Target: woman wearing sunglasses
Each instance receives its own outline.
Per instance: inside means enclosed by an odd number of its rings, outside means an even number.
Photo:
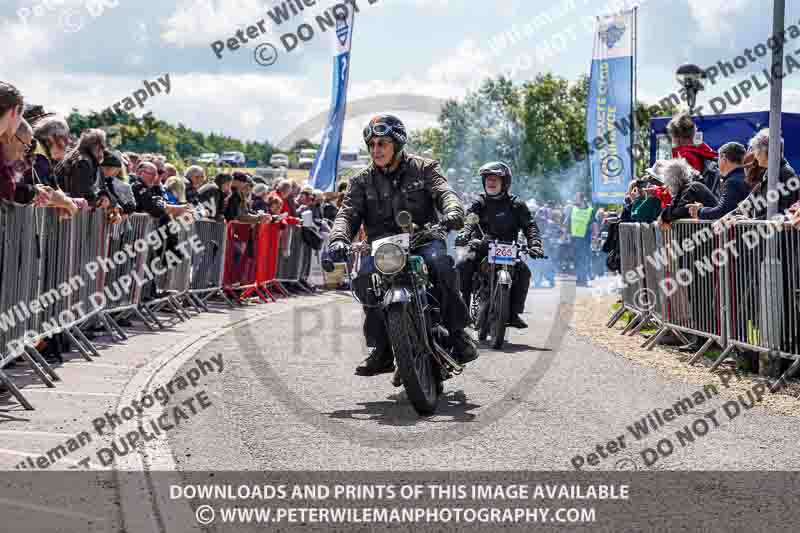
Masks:
[[[33,130],[27,122],[23,120],[11,141],[3,143],[3,156],[8,161],[12,161],[11,167],[15,184],[13,201],[24,204],[33,203],[39,206],[55,207],[64,210],[62,218],[66,218],[74,214],[78,209],[74,202],[61,191],[35,181],[31,182],[26,182],[23,177],[25,173],[31,171],[36,142],[33,136]],[[34,180],[37,175],[33,174]]]

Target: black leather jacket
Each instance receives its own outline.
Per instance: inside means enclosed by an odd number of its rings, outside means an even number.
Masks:
[[[372,166],[351,178],[341,207],[336,215],[330,241],[350,242],[353,235],[363,222],[368,242],[402,232],[395,222],[396,213],[405,210],[411,214],[413,222],[419,226],[440,220],[438,214],[459,216],[463,219],[464,211],[459,199],[443,175],[439,162],[404,153],[400,166],[393,174],[385,174]]]
[[[516,242],[520,230],[525,235],[528,247],[543,249],[539,229],[526,204],[516,196],[505,194],[496,200],[483,193],[467,210],[467,214],[473,213],[479,216],[480,227],[489,237],[507,242]],[[472,239],[481,238],[481,233],[477,226],[467,224],[457,237],[456,244],[465,244]]]

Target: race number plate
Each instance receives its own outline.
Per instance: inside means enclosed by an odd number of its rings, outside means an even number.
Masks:
[[[402,233],[397,235],[396,235],[377,240],[372,243],[372,253],[374,254],[378,247],[386,243],[392,243],[398,245],[403,251],[408,252],[410,245],[410,239],[408,233]]]
[[[490,243],[488,258],[489,263],[496,264],[507,264],[509,265],[514,264],[517,256],[517,246],[513,244],[497,243]]]

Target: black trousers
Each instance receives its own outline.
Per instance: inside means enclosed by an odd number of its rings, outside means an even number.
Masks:
[[[531,281],[531,271],[525,262],[521,261],[515,267],[515,271],[514,278],[512,282],[510,308],[511,314],[516,315],[520,314],[524,311],[524,307]],[[464,302],[469,302],[473,291],[472,283],[474,274],[485,256],[476,256],[475,259],[466,258],[462,259],[456,267],[459,273],[461,286],[461,295]]]

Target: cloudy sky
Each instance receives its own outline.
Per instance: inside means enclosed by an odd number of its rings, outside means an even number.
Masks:
[[[170,74],[171,92],[150,97],[134,114],[152,111],[160,118],[207,132],[220,132],[240,138],[279,142],[300,125],[327,110],[330,101],[331,55],[330,32],[321,33],[314,16],[336,3],[329,0],[304,0],[315,6],[277,26],[267,14],[283,4],[285,0],[0,0],[4,8],[0,36],[4,44],[0,62],[0,78],[21,87],[28,101],[65,113],[75,106],[83,111],[105,109],[142,88],[143,82]],[[411,129],[436,122],[429,109],[438,99],[460,97],[487,76],[505,73],[522,82],[548,70],[572,80],[589,70],[592,49],[591,17],[631,4],[632,0],[347,0],[359,8],[355,23],[349,101],[370,101],[366,113],[399,109],[375,96],[410,95],[412,113],[404,99],[395,100]],[[675,68],[688,61],[707,67],[722,59],[732,61],[746,49],[765,42],[772,28],[771,0],[639,0],[638,98],[654,103],[676,89]],[[261,22],[267,32],[233,50],[225,49],[219,60],[210,43],[235,37],[236,31]],[[769,55],[706,91],[705,99],[718,95],[735,82],[758,73],[769,64]],[[308,42],[287,53],[280,37],[308,21],[317,31]],[[785,79],[784,106],[787,111],[800,112],[800,71]],[[262,43],[273,43],[279,51],[276,62],[267,68],[254,62],[255,48]],[[366,115],[348,117],[345,145],[357,145]],[[762,91],[731,111],[767,110],[768,91]],[[800,2],[787,2],[787,26],[800,20]],[[519,38],[500,49],[497,38],[516,30]],[[800,37],[787,46],[787,54],[800,49]]]

